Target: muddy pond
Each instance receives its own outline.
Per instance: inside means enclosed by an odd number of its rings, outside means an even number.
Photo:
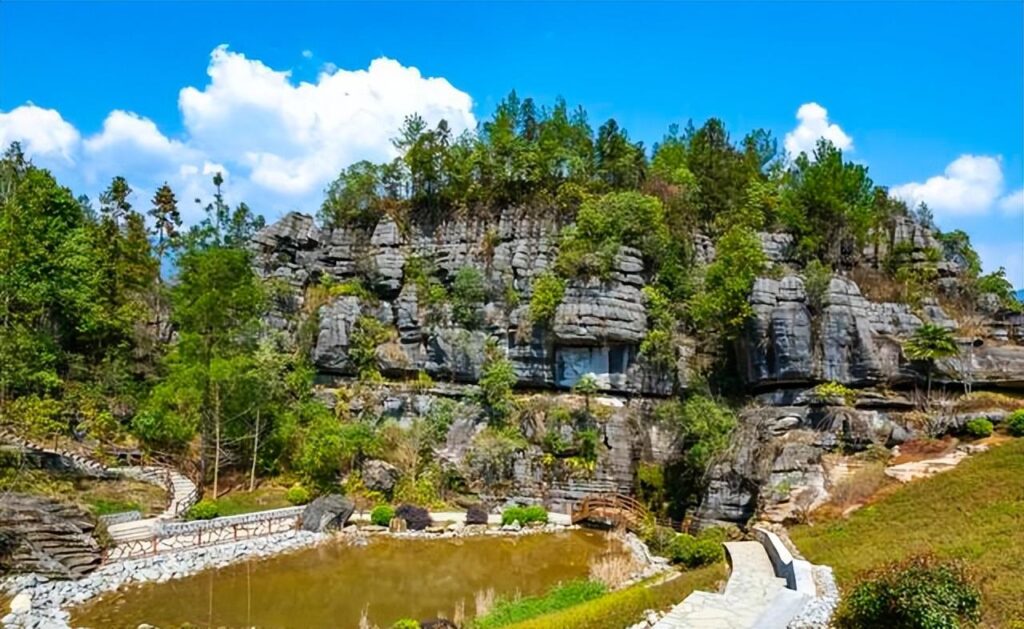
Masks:
[[[476,594],[492,589],[498,597],[541,594],[559,582],[588,576],[590,561],[605,554],[625,552],[617,541],[598,531],[577,530],[515,537],[489,536],[435,540],[419,539],[372,538],[366,546],[355,546],[339,541],[272,558],[245,562],[175,581],[139,585],[102,596],[72,612],[72,627],[131,628],[147,623],[166,629],[189,623],[198,627],[321,628],[357,628],[364,613],[371,626],[386,628],[400,618],[428,619],[443,616],[451,619],[461,605],[467,618],[473,616]]]

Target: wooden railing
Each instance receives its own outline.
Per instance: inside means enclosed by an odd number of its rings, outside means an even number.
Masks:
[[[635,531],[651,518],[648,509],[640,502],[634,498],[619,494],[598,494],[585,497],[577,506],[572,513],[572,523],[589,522],[603,526],[615,528],[624,528]]]

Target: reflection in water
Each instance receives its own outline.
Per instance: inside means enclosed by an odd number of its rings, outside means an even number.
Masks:
[[[274,558],[246,562],[163,584],[147,584],[100,598],[73,614],[72,625],[96,628],[134,628],[144,622],[167,628],[189,623],[202,627],[252,627],[355,628],[364,610],[370,622],[385,628],[401,617],[424,619],[442,616],[451,617],[461,605],[472,615],[475,594],[491,588],[500,596],[541,594],[557,582],[587,576],[590,559],[608,552],[622,552],[619,544],[610,542],[605,534],[589,530],[515,537],[483,537],[443,540],[399,540],[378,538],[361,547],[332,543]]]

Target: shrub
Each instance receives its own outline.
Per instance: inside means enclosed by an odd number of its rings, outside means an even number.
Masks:
[[[536,522],[545,524],[548,520],[548,514],[542,506],[536,505],[524,507],[512,507],[505,509],[502,513],[502,525],[508,525],[517,520],[521,525],[525,525]]]
[[[186,516],[186,520],[207,520],[215,518],[219,515],[219,508],[217,504],[214,500],[204,499],[198,502],[187,511]]]
[[[483,507],[476,505],[468,507],[465,520],[465,524],[487,524],[488,520],[488,513]]]
[[[309,502],[311,497],[309,491],[301,485],[296,484],[289,488],[286,493],[286,498],[288,502],[294,505],[303,505]]]
[[[533,281],[529,312],[530,320],[534,323],[550,324],[554,317],[556,311],[563,299],[566,286],[565,281],[549,271],[540,275]]]
[[[643,539],[652,553],[659,556],[667,556],[670,551],[671,545],[676,536],[676,532],[672,529],[668,527],[653,524],[644,531]]]
[[[993,431],[993,425],[991,421],[985,418],[975,418],[968,421],[965,425],[964,429],[967,434],[976,438],[982,438],[990,436]]]
[[[816,386],[813,390],[813,394],[816,401],[823,402],[827,402],[838,397],[845,405],[852,405],[856,396],[856,392],[842,384],[835,381],[823,383]]]
[[[1006,421],[1006,425],[1009,433],[1014,436],[1019,437],[1024,437],[1024,409],[1023,409],[1012,412],[1008,417]]]
[[[692,535],[681,533],[671,543],[669,549],[669,556],[673,562],[682,564],[690,568],[713,564],[724,560],[725,556],[721,541],[717,539],[713,535],[693,537]]]
[[[402,504],[395,511],[393,516],[404,519],[409,530],[423,530],[432,525],[432,521],[429,512],[424,508],[409,504]]]
[[[371,512],[370,517],[372,524],[380,526],[389,526],[390,522],[395,516],[395,512],[394,508],[386,504],[382,504],[375,506]]]
[[[485,300],[484,278],[480,271],[475,268],[466,266],[459,269],[454,278],[450,295],[453,318],[458,324],[468,329],[476,329],[481,323],[479,307]]]
[[[411,619],[405,618],[407,619],[401,619],[395,622],[391,627],[391,629],[420,629],[421,625],[417,620]]]
[[[970,581],[962,563],[954,561],[940,562],[930,556],[919,556],[900,562],[893,563],[864,575],[842,600],[834,618],[835,625],[842,629],[866,627],[911,628],[954,628],[980,620],[981,594]]]

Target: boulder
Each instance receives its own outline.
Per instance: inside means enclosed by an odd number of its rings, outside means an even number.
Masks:
[[[95,570],[101,563],[101,549],[93,536],[95,522],[91,515],[76,506],[33,495],[7,493],[0,505],[0,530],[3,534],[0,562],[9,572],[31,572],[59,579],[72,579],[79,578]]]
[[[354,505],[349,499],[337,494],[329,494],[315,499],[304,509],[301,518],[301,528],[306,531],[319,532],[343,528],[354,511]]]
[[[362,478],[363,482],[368,489],[390,495],[400,477],[400,472],[396,467],[384,461],[376,459],[372,459],[366,461],[362,466]]]

